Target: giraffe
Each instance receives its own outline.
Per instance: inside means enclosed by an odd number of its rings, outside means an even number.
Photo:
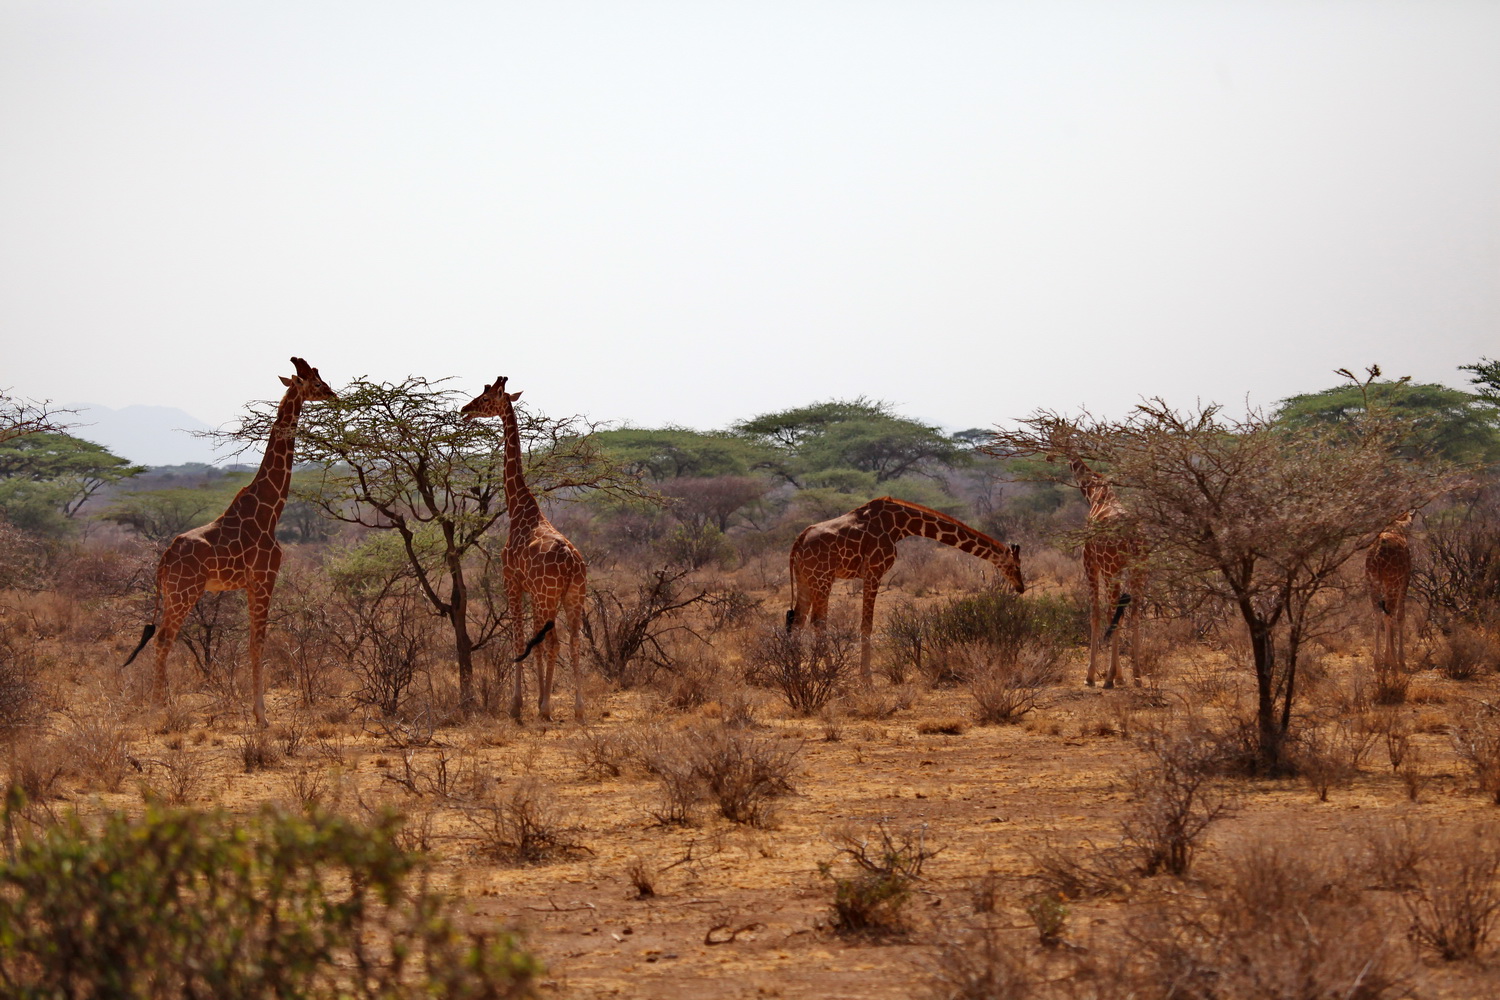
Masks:
[[[261,654],[268,610],[283,553],[274,534],[289,491],[297,422],[304,403],[338,398],[305,359],[292,357],[296,375],[280,379],[288,389],[281,400],[267,440],[262,463],[251,481],[241,489],[218,519],[173,537],[160,559],[157,571],[159,629],[155,621],[145,626],[141,640],[124,664],[128,666],[156,635],[154,691],[157,700],[166,699],[166,662],[185,618],[205,591],[246,590],[249,616],[249,650],[252,672],[253,710],[257,725],[266,726]]]
[[[1127,580],[1138,590],[1141,584],[1141,573],[1137,565],[1144,554],[1138,542],[1133,539],[1105,533],[1094,533],[1085,541],[1082,555],[1090,608],[1090,652],[1086,684],[1094,687],[1101,646],[1106,640],[1109,644],[1109,667],[1103,686],[1107,689],[1123,678],[1120,665],[1120,639],[1118,626],[1122,617],[1129,614],[1131,668],[1134,685],[1142,684],[1137,663],[1138,650],[1140,602],[1125,589]],[[1090,505],[1087,522],[1094,528],[1101,528],[1126,513],[1108,482],[1075,455],[1068,457],[1077,485]],[[1106,608],[1113,609],[1108,627],[1103,622]]]
[[[522,713],[523,683],[521,663],[537,644],[543,644],[542,660],[538,666],[538,715],[548,721],[551,717],[551,690],[559,642],[553,626],[560,607],[568,621],[569,650],[574,686],[574,717],[581,722],[584,716],[578,645],[588,568],[578,549],[548,521],[526,483],[522,468],[520,433],[512,404],[522,392],[505,393],[506,378],[501,376],[461,409],[466,420],[500,415],[504,429],[504,484],[508,515],[508,537],[502,552],[502,569],[508,604],[516,620],[514,684],[510,715],[519,722]],[[530,639],[523,599],[529,595],[532,622],[541,623]]]
[[[897,559],[896,542],[919,534],[989,561],[999,568],[1018,594],[1024,592],[1018,545],[1001,543],[951,517],[920,505],[885,496],[876,498],[840,516],[806,527],[794,542],[789,558],[794,607],[786,613],[789,631],[809,620],[817,627],[826,619],[830,592],[836,579],[862,579],[861,674],[866,683],[870,680],[871,646],[875,605],[881,581]]]
[[[1411,555],[1408,533],[1415,511],[1408,510],[1399,516],[1375,538],[1367,551],[1365,569],[1371,602],[1376,612],[1375,659],[1377,669],[1389,666],[1393,657],[1395,667],[1404,670],[1406,665],[1404,642],[1404,613],[1406,596],[1411,574]]]

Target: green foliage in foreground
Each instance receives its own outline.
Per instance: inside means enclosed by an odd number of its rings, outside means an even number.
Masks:
[[[433,997],[518,998],[532,997],[540,966],[506,934],[461,934],[443,911],[443,899],[424,888],[425,863],[392,840],[400,820],[388,815],[370,828],[333,815],[295,815],[269,808],[247,820],[212,811],[149,809],[140,819],[115,814],[94,831],[75,819],[21,843],[0,867],[0,994],[13,997],[152,998],[186,997],[367,998]]]

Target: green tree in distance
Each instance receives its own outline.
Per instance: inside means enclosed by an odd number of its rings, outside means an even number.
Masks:
[[[1463,465],[1485,464],[1500,459],[1500,391],[1472,393],[1433,383],[1414,383],[1408,377],[1381,379],[1379,366],[1370,366],[1367,379],[1360,379],[1345,368],[1338,371],[1348,382],[1317,392],[1293,396],[1279,402],[1275,417],[1288,426],[1352,429],[1367,417],[1378,416],[1395,425],[1395,449],[1406,458],[1430,456]],[[1482,384],[1485,377],[1497,377],[1496,362],[1482,362],[1464,368],[1479,373],[1474,382]]]
[[[823,476],[825,484],[828,477],[851,471],[873,475],[876,486],[907,475],[934,475],[939,468],[963,465],[970,459],[968,447],[942,433],[941,429],[899,416],[891,404],[861,397],[851,400],[834,400],[761,415],[734,425],[739,434],[774,449],[780,457],[772,469],[799,488],[814,477]]]

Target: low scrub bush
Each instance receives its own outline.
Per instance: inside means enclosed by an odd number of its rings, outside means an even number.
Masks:
[[[540,779],[528,776],[506,788],[492,788],[461,804],[462,813],[475,833],[481,852],[495,860],[515,864],[534,864],[588,850],[574,838],[580,829],[563,810],[551,788]]]
[[[835,697],[857,668],[860,642],[858,631],[843,623],[832,621],[822,626],[789,631],[777,624],[768,623],[760,628],[746,654],[747,677],[751,682],[776,688],[794,711],[802,715],[816,715]]]
[[[1014,663],[1023,658],[1036,662],[1056,663],[1065,649],[1087,637],[1086,609],[1071,596],[1047,595],[1022,597],[998,588],[956,600],[924,613],[907,606],[886,628],[887,673],[904,677],[907,666],[927,676],[932,683],[949,684],[972,678],[976,668],[992,663]]]
[[[203,997],[276,998],[533,997],[541,969],[508,934],[460,933],[440,897],[425,889],[423,863],[393,842],[399,821],[388,814],[371,827],[327,815],[295,816],[269,808],[251,819],[234,819],[227,814],[150,808],[138,819],[115,814],[93,831],[74,818],[22,843],[0,867],[0,987],[5,996],[154,998]]]
[[[1206,828],[1230,812],[1234,804],[1214,787],[1215,747],[1205,742],[1190,740],[1163,741],[1150,747],[1154,761],[1134,774],[1130,783],[1135,803],[1122,823],[1126,841],[1137,850],[1140,873],[1149,876],[1164,872],[1179,876],[1187,872]]]
[[[724,726],[663,739],[645,755],[646,769],[657,777],[661,787],[661,799],[651,815],[662,825],[693,825],[698,804],[707,801],[713,802],[722,816],[732,822],[754,826],[766,826],[771,824],[775,799],[791,792],[800,746],[784,747],[779,740]]]
[[[1450,831],[1431,839],[1426,857],[1416,864],[1416,895],[1407,899],[1411,920],[1411,939],[1444,960],[1476,958],[1485,946],[1500,914],[1500,832],[1493,824],[1483,823],[1458,831]]]
[[[905,933],[910,927],[907,906],[925,864],[939,852],[927,846],[927,825],[897,832],[883,819],[869,832],[844,831],[832,837],[839,853],[833,861],[819,863],[819,872],[834,884],[833,929],[841,935],[884,936]],[[836,872],[835,867],[841,860],[845,863]]]

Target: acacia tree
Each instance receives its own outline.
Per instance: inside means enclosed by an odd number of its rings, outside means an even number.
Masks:
[[[322,470],[293,485],[294,495],[340,521],[397,534],[419,590],[451,627],[463,709],[473,708],[473,653],[494,637],[501,616],[487,602],[476,618],[471,613],[468,557],[489,558],[480,542],[506,513],[503,485],[503,434],[499,422],[465,421],[458,410],[467,397],[442,384],[414,376],[395,384],[356,379],[337,398],[303,414],[297,433],[298,457]],[[623,495],[646,496],[638,481],[602,456],[592,442],[592,427],[578,418],[556,419],[518,409],[528,485],[537,496],[600,489]],[[257,406],[232,436],[245,441],[263,440],[274,414],[269,404]]]
[[[11,396],[8,390],[0,390],[0,444],[26,435],[42,432],[62,432],[67,425],[59,421],[62,414],[72,414],[71,410],[54,410],[48,401],[38,402]]]
[[[1104,469],[1123,497],[1128,511],[1111,530],[1133,531],[1149,548],[1151,576],[1185,592],[1219,600],[1232,606],[1248,631],[1257,686],[1257,770],[1270,775],[1286,770],[1285,742],[1292,722],[1298,652],[1322,602],[1338,584],[1339,569],[1401,511],[1421,507],[1457,486],[1457,478],[1441,469],[1394,458],[1391,444],[1404,428],[1374,419],[1363,422],[1359,434],[1318,426],[1291,427],[1258,413],[1232,420],[1213,404],[1181,413],[1154,399],[1120,422],[1042,413],[1023,422],[1023,430],[1000,433],[986,451],[999,456],[1047,453],[1066,441],[1069,451]]]
[[[908,475],[933,475],[937,469],[964,463],[969,456],[966,447],[944,435],[940,428],[898,416],[891,404],[860,397],[853,400],[832,400],[784,411],[763,414],[735,425],[735,430],[748,439],[774,449],[781,457],[770,466],[790,483],[801,488],[805,480],[853,470],[872,478],[877,485]]]

